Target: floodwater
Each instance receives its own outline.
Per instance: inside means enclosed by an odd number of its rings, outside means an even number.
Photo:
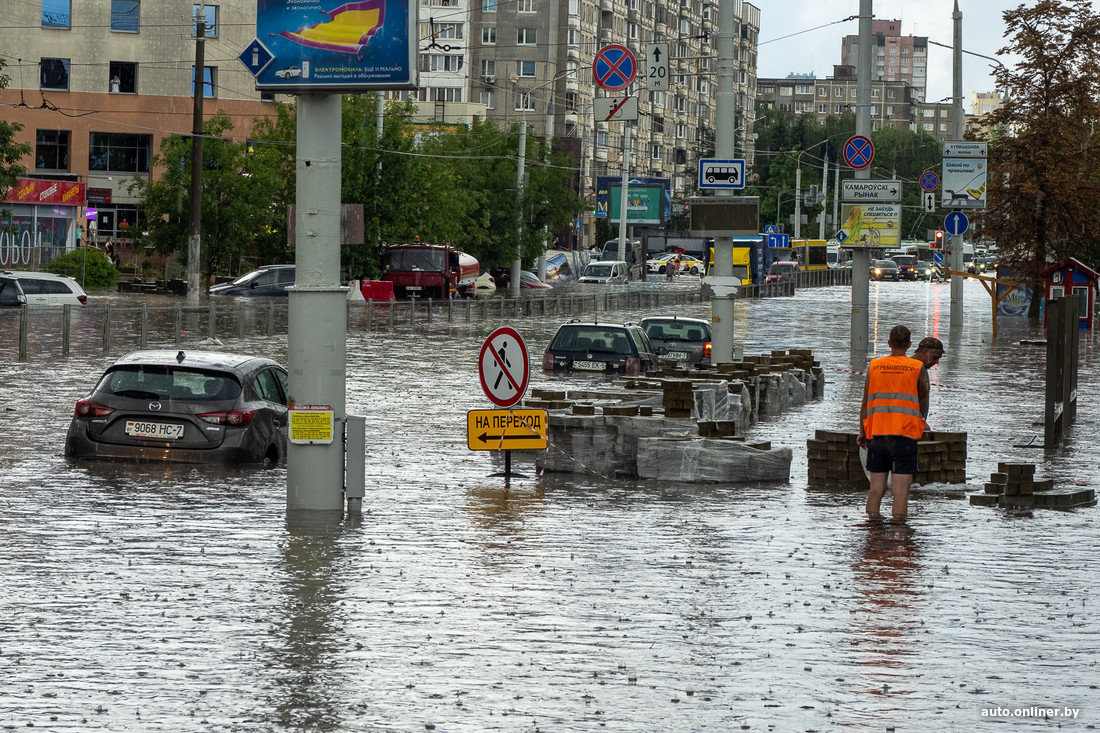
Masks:
[[[966,284],[964,327],[950,333],[948,284],[871,283],[871,337],[880,356],[890,327],[899,322],[944,340],[948,351],[933,375],[932,427],[969,433],[968,486],[916,488],[905,526],[867,524],[863,494],[807,489],[805,442],[817,428],[855,430],[865,358],[849,355],[850,295],[848,288],[803,289],[794,297],[737,303],[735,341],[748,355],[792,347],[811,347],[827,375],[826,397],[754,426],[749,435],[794,449],[791,481],[776,485],[679,485],[575,475],[539,475],[527,464],[506,491],[492,455],[466,449],[465,411],[490,406],[479,386],[476,357],[483,338],[498,325],[517,326],[536,362],[561,317],[528,317],[378,333],[354,323],[349,331],[348,411],[368,416],[368,485],[361,522],[315,523],[285,514],[285,470],[67,462],[60,452],[71,409],[107,363],[95,327],[77,322],[73,333],[93,332],[63,360],[54,345],[35,338],[26,364],[16,361],[9,313],[0,325],[0,727],[57,731],[754,731],[1092,729],[1100,722],[1100,609],[1094,564],[1100,555],[1097,509],[1010,511],[967,504],[1000,460],[1029,461],[1059,486],[1096,485],[1100,470],[1097,338],[1082,335],[1078,418],[1064,447],[1048,454],[1027,444],[1042,443],[1044,348],[1020,342],[1041,335],[1020,321],[1001,320],[997,343],[990,341],[990,299],[977,282]],[[286,338],[222,336],[226,348],[258,352],[286,362]],[[576,385],[580,379],[545,376],[535,369],[531,387]],[[698,280],[684,279],[641,287],[694,288]],[[680,308],[684,315],[709,316],[708,304]],[[647,313],[629,310],[615,316],[635,321]],[[119,305],[143,296],[110,296]]]

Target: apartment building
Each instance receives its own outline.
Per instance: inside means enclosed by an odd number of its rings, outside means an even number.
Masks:
[[[847,65],[836,65],[832,76],[822,79],[806,74],[792,74],[783,79],[762,78],[757,80],[758,98],[762,108],[775,108],[799,114],[811,114],[822,124],[828,116],[838,116],[848,111],[855,111],[857,100],[857,82],[855,68]],[[871,85],[871,112],[872,130],[887,127],[904,130],[913,129],[917,105],[912,96],[912,89],[907,82],[875,80]]]
[[[134,175],[154,176],[150,163],[165,135],[191,133],[193,122],[193,91],[196,78],[201,86],[206,116],[221,109],[234,120],[234,137],[246,138],[255,118],[271,114],[272,104],[255,90],[253,77],[236,57],[255,36],[255,4],[205,4],[204,68],[196,73],[195,17],[200,5],[176,0],[46,0],[33,3],[11,3],[4,7],[0,47],[10,85],[0,93],[6,121],[24,125],[17,139],[33,147],[33,159],[23,161],[37,190],[65,190],[64,203],[41,204],[9,201],[2,206],[15,212],[16,240],[32,237],[43,244],[73,246],[86,206],[97,209],[95,222],[100,240],[125,234],[128,227],[139,224],[135,200],[124,186]]]
[[[928,38],[920,36],[901,36],[901,20],[872,20],[873,66],[872,80],[887,82],[906,82],[912,89],[912,99],[923,103],[927,87],[927,66]],[[847,35],[842,39],[841,54],[841,64],[858,68],[859,48],[859,35]]]
[[[420,0],[420,85],[418,91],[395,94],[417,100],[422,122],[456,123],[484,115],[505,125],[525,121],[534,136],[553,138],[554,144],[584,160],[582,191],[591,193],[597,175],[618,175],[622,167],[624,133],[627,137],[630,175],[670,179],[673,197],[692,193],[695,160],[715,147],[718,7],[714,0]],[[615,43],[631,49],[643,71],[648,43],[670,43],[670,83],[668,91],[647,91],[642,72],[630,87],[617,94],[639,97],[639,120],[635,123],[606,123],[593,121],[593,97],[605,95],[592,77],[593,60],[600,48]],[[735,152],[751,159],[756,86],[755,74],[760,10],[752,4],[735,1]]]

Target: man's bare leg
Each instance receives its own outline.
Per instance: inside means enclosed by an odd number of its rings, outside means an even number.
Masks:
[[[909,492],[913,479],[913,474],[900,474],[894,473],[892,480],[892,517],[895,519],[904,519],[907,515],[907,505]]]
[[[867,514],[872,517],[877,517],[881,516],[880,505],[886,490],[888,474],[871,472],[869,476],[870,485],[866,507]]]

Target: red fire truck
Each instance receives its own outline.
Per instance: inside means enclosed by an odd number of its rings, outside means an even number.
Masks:
[[[475,283],[479,274],[479,264],[475,258],[448,245],[435,245],[416,242],[389,246],[382,253],[382,280],[393,283],[394,295],[397,299],[418,298],[428,298],[441,299],[455,297],[473,297]]]

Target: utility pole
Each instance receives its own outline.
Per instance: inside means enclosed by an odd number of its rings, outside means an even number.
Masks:
[[[872,0],[860,0],[859,29],[859,54],[857,80],[856,133],[869,138],[871,131],[870,103],[871,99],[871,76],[873,69],[871,38],[873,10]],[[852,248],[852,266],[851,349],[853,353],[866,352],[868,348],[869,316],[869,248],[857,246]],[[855,171],[855,179],[870,179],[870,166]]]
[[[204,5],[200,3],[197,7],[195,18],[196,34],[196,49],[193,91],[192,155],[190,189],[190,232],[188,252],[187,302],[196,305],[200,300],[201,248],[201,236],[202,214],[201,206],[203,159],[203,104],[205,73],[204,75],[205,13]]]
[[[821,241],[825,239],[825,221],[827,217],[828,191],[829,190],[828,183],[829,166],[828,157],[828,144],[825,145],[821,191],[821,199],[824,203],[819,219],[819,232],[818,237]]]
[[[719,0],[718,32],[716,39],[717,60],[716,133],[715,148],[717,159],[733,159],[735,151],[736,110],[734,55],[735,47],[734,38],[737,4],[734,0]],[[733,362],[734,350],[734,332],[735,296],[727,292],[716,292],[711,299],[712,339],[712,363],[716,364]],[[713,252],[714,262],[711,272],[716,280],[728,282],[733,281],[733,237],[715,237]],[[720,189],[715,192],[716,197],[733,196],[733,191],[729,189]]]
[[[963,134],[962,101],[962,16],[956,0],[952,16],[953,22],[953,90],[954,140],[962,140]],[[952,275],[950,289],[950,312],[949,323],[952,328],[961,327],[963,322],[963,292],[964,278],[958,275]],[[961,272],[963,267],[963,236],[952,234],[950,238],[950,268],[956,272]]]
[[[509,285],[509,293],[511,297],[518,298],[520,294],[520,289],[522,270],[523,242],[523,199],[525,168],[526,142],[527,125],[525,111],[521,118],[518,146],[518,159],[516,179],[517,201],[518,216],[517,221],[517,242],[516,257],[512,264]],[[521,100],[521,103],[526,104],[526,100]]]

